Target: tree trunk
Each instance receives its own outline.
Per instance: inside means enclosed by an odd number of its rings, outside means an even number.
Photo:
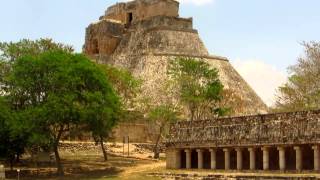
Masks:
[[[100,143],[104,158],[105,161],[109,160],[108,159],[107,153],[105,149],[103,141],[103,137],[101,135],[100,138]]]
[[[55,156],[56,160],[57,172],[58,176],[63,176],[64,174],[63,166],[62,166],[60,157],[58,149],[58,146],[55,146],[54,149]]]
[[[58,134],[58,135],[55,140],[54,147],[53,146],[54,150],[55,158],[56,158],[57,174],[59,176],[64,176],[64,174],[63,165],[62,165],[58,149],[60,139],[62,135],[63,131],[63,126],[61,126],[59,131]]]
[[[15,156],[11,156],[9,161],[10,163],[10,170],[13,171],[14,157]]]
[[[20,154],[18,152],[16,155],[16,162],[19,163],[20,163]]]
[[[160,127],[160,132],[157,138],[156,143],[154,149],[154,159],[159,159],[160,155],[158,148],[161,137],[162,131],[162,127]]]

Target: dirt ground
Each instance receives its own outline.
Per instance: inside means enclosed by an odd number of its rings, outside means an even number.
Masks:
[[[156,171],[159,169],[165,169],[165,160],[153,160],[151,151],[138,148],[134,145],[130,144],[129,158],[127,155],[127,146],[125,149],[125,156],[123,156],[123,145],[119,143],[120,144],[108,144],[109,160],[104,162],[103,156],[98,146],[95,148],[79,148],[81,149],[64,148],[60,149],[60,153],[64,168],[65,176],[62,178],[58,178],[55,173],[56,173],[55,162],[37,163],[32,163],[29,156],[25,155],[19,165],[12,172],[6,167],[6,177],[9,179],[17,179],[17,173],[16,169],[21,169],[20,174],[20,179],[64,179],[90,179],[94,180],[115,179],[113,180],[122,179],[128,179],[132,180],[139,179],[158,179],[160,178],[146,177],[147,173]],[[91,145],[87,146],[84,142],[83,147],[91,147]]]

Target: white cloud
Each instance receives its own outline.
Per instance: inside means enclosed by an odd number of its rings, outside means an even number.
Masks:
[[[191,4],[193,4],[199,6],[207,4],[212,3],[215,1],[213,0],[176,0],[182,3]]]
[[[232,63],[235,68],[240,74],[256,92],[268,106],[272,106],[274,104],[276,97],[275,98],[277,88],[281,85],[286,82],[287,77],[286,74],[280,71],[273,66],[258,60],[239,60],[239,59]]]

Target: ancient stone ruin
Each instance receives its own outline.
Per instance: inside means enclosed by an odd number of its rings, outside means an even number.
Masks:
[[[118,3],[108,8],[104,15],[100,17],[98,22],[90,24],[86,31],[86,41],[84,47],[84,52],[93,58],[99,63],[107,63],[119,67],[126,68],[144,81],[143,88],[143,96],[148,97],[156,104],[165,99],[167,95],[161,92],[162,87],[167,78],[166,72],[169,59],[173,60],[177,57],[190,57],[203,60],[219,70],[220,79],[226,88],[234,92],[242,101],[236,115],[248,115],[266,113],[267,107],[230,64],[227,58],[209,54],[199,36],[198,31],[193,28],[193,18],[179,18],[179,2],[172,0],[136,0],[125,3]],[[170,131],[170,137],[167,143],[167,167],[175,169],[187,169],[196,168],[200,169],[275,170],[313,170],[318,171],[320,167],[319,161],[320,123],[320,111],[245,116],[215,119],[203,121],[186,121],[173,124]]]
[[[172,125],[170,131],[170,137],[167,143],[167,168],[178,169],[189,169],[193,168],[204,169],[223,169],[227,170],[231,169],[240,170],[309,170],[320,171],[320,145],[320,110],[316,111],[311,111],[273,114],[250,116],[222,118],[203,121],[186,121],[177,123]]]
[[[236,115],[244,115],[260,113],[266,113],[267,109],[265,105],[262,101],[235,70],[231,65],[227,58],[213,55],[209,55],[208,51],[199,37],[198,31],[193,28],[193,18],[179,18],[179,3],[174,0],[136,0],[125,3],[118,3],[108,8],[103,16],[101,16],[98,22],[90,24],[86,31],[86,36],[84,48],[84,52],[100,63],[107,63],[116,66],[129,69],[136,76],[140,78],[144,81],[143,88],[143,96],[149,98],[154,104],[161,103],[167,96],[161,90],[167,78],[166,74],[168,61],[180,57],[192,57],[198,59],[203,59],[219,70],[220,78],[226,89],[231,90],[242,100]]]

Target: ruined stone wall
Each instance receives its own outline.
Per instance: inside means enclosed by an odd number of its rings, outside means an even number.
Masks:
[[[173,124],[170,131],[170,137],[167,146],[170,147],[211,147],[245,146],[260,145],[273,145],[316,144],[320,142],[320,110],[316,111],[312,111],[288,113],[284,113],[263,115],[236,117],[225,118],[203,121],[186,121]]]
[[[123,137],[125,137],[129,136],[130,140],[130,142],[139,143],[154,143],[159,133],[158,134],[159,131],[155,125],[149,122],[135,122],[133,123],[120,123],[113,131],[113,140],[117,142],[121,142],[123,141]]]
[[[156,16],[152,18],[151,18],[141,21],[135,23],[129,28],[132,29],[143,29],[147,30],[156,28],[161,27],[169,27],[172,29],[185,31],[183,30],[193,30],[193,22],[192,18],[182,18],[163,16]]]
[[[94,23],[89,26],[86,30],[86,43],[84,47],[84,52],[88,55],[94,55],[98,54],[103,55],[112,55],[115,50],[120,42],[123,34],[124,32],[124,27],[122,24],[105,20],[103,20],[96,23]]]

